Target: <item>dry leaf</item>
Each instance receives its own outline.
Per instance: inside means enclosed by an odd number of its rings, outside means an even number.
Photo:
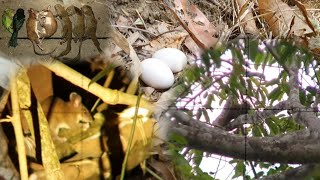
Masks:
[[[120,15],[116,22],[117,26],[130,26],[132,24],[130,20],[127,18],[121,15]],[[124,34],[128,33],[128,28],[124,28],[118,27],[119,31]]]
[[[126,39],[122,34],[113,27],[112,27],[111,23],[108,18],[106,22],[107,32],[107,37],[111,37],[115,44],[122,49],[125,53],[130,54],[130,48]]]
[[[174,30],[168,33],[164,33],[164,34],[151,41],[150,42],[148,46],[143,47],[143,50],[153,53],[154,52],[157,50],[168,47],[172,48],[176,48],[180,49],[182,43],[185,39],[187,37],[188,33],[183,30],[179,30],[177,27],[177,30]]]
[[[308,16],[308,14],[305,7],[301,2],[294,0],[294,1],[296,5],[302,13],[302,14],[304,17],[308,26],[312,29],[312,30],[316,35],[316,32],[311,21],[310,20]]]
[[[262,14],[265,19],[270,27],[272,31],[275,36],[280,36],[285,37],[291,34],[295,35],[296,36],[304,36],[314,32],[313,31],[305,21],[304,17],[298,15],[297,11],[294,11],[294,9],[290,7],[285,3],[279,0],[271,0],[267,1],[263,0],[258,0],[260,14]],[[294,23],[292,24],[293,19],[294,19]]]
[[[128,43],[126,39],[121,33],[116,30],[112,28],[112,31],[111,29],[110,34],[115,44],[122,49],[125,53],[130,54],[130,48]]]
[[[154,159],[153,160],[148,163],[148,164],[156,170],[161,174],[163,179],[168,180],[175,180],[177,179],[174,174],[174,170],[169,167],[169,163],[165,163]]]
[[[215,37],[217,33],[215,26],[213,26],[202,12],[194,5],[189,5],[189,2],[186,0],[174,0],[174,4],[172,4],[168,2],[164,2],[179,22],[189,34],[199,47],[203,49],[207,49],[214,45],[217,41],[217,38]]]
[[[250,3],[250,5],[248,0],[246,0],[246,3],[245,0],[237,0],[238,4],[238,5],[240,8],[238,18],[240,21],[241,22],[245,22],[240,26],[242,26],[245,32],[245,33],[249,33],[254,35],[258,35],[259,33],[259,31],[256,25],[255,20],[253,17],[251,10],[252,6],[253,8],[253,3]]]
[[[192,51],[192,54],[199,58],[200,58],[203,53],[203,51],[193,40],[190,36],[188,36],[185,41],[184,44],[189,50],[191,53]]]

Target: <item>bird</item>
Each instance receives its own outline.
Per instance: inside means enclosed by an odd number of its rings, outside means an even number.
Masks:
[[[12,33],[13,29],[12,31],[12,21],[14,14],[14,10],[10,8],[6,8],[8,9],[5,9],[2,15],[2,24],[5,29],[9,32]]]
[[[17,42],[18,32],[21,28],[23,26],[25,19],[25,17],[24,10],[20,8],[18,8],[14,16],[13,15],[12,26],[13,31],[11,37],[9,41],[9,46],[14,47],[15,47],[19,44]]]

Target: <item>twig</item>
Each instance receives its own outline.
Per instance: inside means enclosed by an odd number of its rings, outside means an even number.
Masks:
[[[138,13],[139,18],[142,22],[143,25],[145,29],[147,29],[146,25],[138,10],[136,8],[137,15]]]
[[[135,131],[136,124],[138,117],[139,108],[141,100],[141,93],[139,93],[138,99],[137,99],[135,112],[132,125],[130,133],[130,137],[128,142],[127,149],[124,160],[122,166],[121,174],[120,179],[123,180],[125,175],[126,167],[128,160],[130,152],[133,139]]]

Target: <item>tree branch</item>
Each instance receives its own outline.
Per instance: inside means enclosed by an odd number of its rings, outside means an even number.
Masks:
[[[289,69],[288,74],[289,72],[289,81],[288,83],[290,88],[289,97],[289,102],[288,100],[287,105],[291,110],[293,114],[296,114],[296,121],[300,124],[306,126],[315,137],[318,137],[320,132],[320,120],[316,116],[312,109],[309,110],[304,106],[300,103],[299,94],[299,77],[298,79],[299,68],[297,63],[298,61],[297,59],[293,59],[288,69]],[[292,57],[296,58],[298,57],[294,56]]]
[[[303,130],[294,133],[271,137],[258,138],[256,137],[246,137],[230,134],[218,128],[214,128],[204,123],[193,119],[183,112],[175,111],[172,110],[164,114],[170,119],[177,122],[172,124],[171,131],[181,135],[188,141],[188,147],[204,151],[209,153],[213,153],[234,158],[275,163],[310,163],[319,162],[320,158],[320,152],[318,151],[320,147],[320,143],[319,139],[310,137],[309,131]]]
[[[282,101],[275,105],[275,106],[264,109],[262,112],[257,112],[251,115],[247,114],[241,115],[229,123],[226,127],[229,130],[235,129],[241,125],[246,124],[256,124],[260,122],[262,122],[266,119],[275,115],[280,112],[284,110],[286,110],[286,101]]]

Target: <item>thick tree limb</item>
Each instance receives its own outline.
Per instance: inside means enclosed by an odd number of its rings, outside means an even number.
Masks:
[[[221,129],[212,127],[199,121],[193,119],[183,112],[175,111],[172,110],[166,113],[167,117],[177,123],[172,123],[172,131],[181,135],[187,140],[189,147],[211,153],[213,153],[234,158],[258,161],[262,161],[276,163],[314,163],[320,161],[320,154],[319,150],[320,146],[320,140],[316,138],[311,137],[308,130],[301,130],[301,131],[289,134],[272,137],[256,138],[258,137],[246,137],[229,134]]]

